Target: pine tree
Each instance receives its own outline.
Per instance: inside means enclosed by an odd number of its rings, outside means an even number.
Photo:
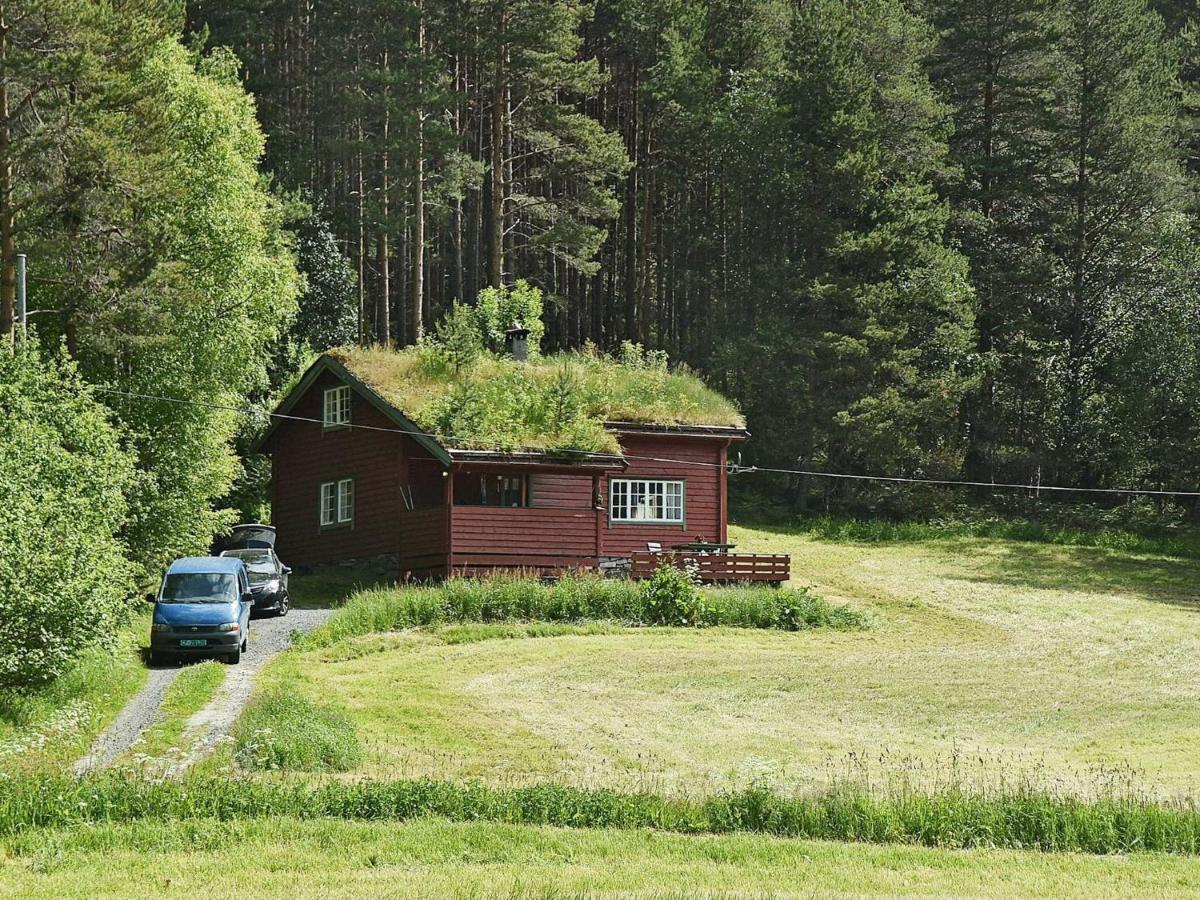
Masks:
[[[966,382],[962,369],[972,322],[964,259],[944,245],[946,210],[935,194],[931,178],[945,162],[946,113],[935,97],[920,65],[929,39],[922,24],[892,0],[858,3],[818,0],[797,12],[775,106],[760,135],[780,135],[764,161],[767,172],[783,167],[772,184],[779,216],[797,217],[777,253],[778,265],[789,273],[775,288],[782,296],[760,311],[758,327],[738,363],[740,388],[752,420],[762,423],[774,460],[792,462],[798,457],[835,468],[921,471],[957,465],[956,416]],[[782,408],[791,421],[781,421],[772,410]],[[758,92],[752,103],[761,108],[766,99]]]
[[[952,107],[955,128],[949,145],[953,167],[945,190],[954,205],[953,232],[969,260],[976,299],[976,354],[979,384],[969,396],[964,413],[970,434],[964,471],[971,480],[1009,480],[1027,477],[1020,454],[1014,459],[1004,439],[1021,425],[1012,421],[1014,409],[1026,409],[1028,393],[1039,394],[1044,387],[1029,378],[1047,336],[1027,298],[1048,280],[1049,263],[1042,249],[1032,211],[1040,191],[1039,162],[1046,153],[1041,111],[1051,76],[1046,3],[1041,0],[940,0],[929,5],[931,19],[941,35],[931,63],[931,76]],[[999,471],[1005,465],[1018,465],[1017,471]]]
[[[1111,417],[1106,395],[1128,373],[1113,365],[1118,352],[1132,343],[1137,333],[1172,315],[1173,307],[1194,302],[1195,256],[1184,211],[1189,200],[1175,139],[1180,91],[1173,48],[1165,38],[1162,20],[1147,9],[1144,0],[1059,0],[1054,13],[1053,80],[1045,127],[1050,140],[1035,217],[1054,265],[1039,313],[1052,329],[1058,346],[1050,367],[1056,390],[1050,399],[1056,418],[1053,447],[1055,476],[1062,481],[1095,484],[1102,476],[1106,445],[1120,425]]]

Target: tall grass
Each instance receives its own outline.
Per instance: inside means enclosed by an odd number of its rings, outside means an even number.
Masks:
[[[845,786],[798,798],[756,788],[695,801],[548,784],[508,789],[430,781],[308,783],[226,779],[145,782],[104,775],[82,779],[48,776],[0,778],[0,835],[9,836],[34,828],[56,828],[94,822],[121,823],[143,820],[239,819],[264,817],[327,818],[398,821],[434,816],[456,821],[485,821],[584,828],[651,828],[684,833],[749,832],[827,840],[914,844],[939,847],[998,847],[1107,854],[1136,851],[1157,851],[1184,854],[1200,854],[1200,811],[1192,804],[1167,804],[1118,797],[1087,801],[1031,791],[979,796],[952,790],[929,794],[897,793],[881,796]]]
[[[234,732],[236,759],[243,768],[262,770],[288,770],[314,772],[341,772],[351,770],[361,762],[362,754],[354,723],[337,711],[314,703],[281,687],[269,691],[250,705],[240,718]]]
[[[562,623],[611,622],[634,626],[657,624],[645,590],[636,583],[587,575],[566,576],[549,585],[533,577],[503,574],[484,579],[454,578],[438,586],[365,590],[355,595],[328,622],[300,640],[301,647],[323,647],[369,633],[466,623]],[[745,587],[704,589],[699,625],[799,630],[809,628],[858,628],[869,624],[865,616],[847,607],[830,604],[806,590]]]

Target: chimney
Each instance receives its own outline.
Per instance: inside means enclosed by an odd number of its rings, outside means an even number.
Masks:
[[[524,362],[528,361],[528,342],[529,330],[518,322],[512,327],[506,330],[505,335],[506,348],[515,361]]]

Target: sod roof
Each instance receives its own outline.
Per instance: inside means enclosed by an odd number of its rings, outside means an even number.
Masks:
[[[705,385],[698,376],[685,368],[669,369],[660,362],[641,357],[620,360],[594,351],[578,351],[536,357],[525,363],[487,353],[457,368],[442,355],[421,347],[398,350],[350,347],[328,353],[355,377],[447,448],[615,453],[621,448],[604,423],[615,421],[643,425],[678,426],[745,427],[744,419],[733,402]]]

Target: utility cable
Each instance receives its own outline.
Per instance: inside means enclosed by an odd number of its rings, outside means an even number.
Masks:
[[[1033,484],[840,473],[811,470],[725,464],[622,453],[624,459],[709,468],[728,468],[731,474],[767,473],[874,482],[916,484],[935,486],[960,486],[999,489],[1136,496],[1200,497],[1200,491],[1150,489],[1102,488]],[[135,399],[196,406],[244,414],[264,415],[272,419],[326,425],[323,419],[269,412],[260,407],[232,406],[203,401],[140,393],[93,386],[94,391]],[[451,436],[441,436],[417,430],[346,423],[337,427],[437,439],[442,441],[468,443],[468,439]],[[594,450],[579,448],[554,448],[552,452],[593,454]],[[537,452],[547,452],[541,448],[537,448]]]

